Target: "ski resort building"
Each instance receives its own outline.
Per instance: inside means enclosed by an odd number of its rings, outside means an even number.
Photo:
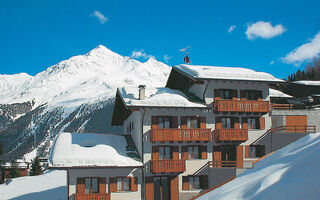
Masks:
[[[172,68],[166,87],[156,88],[146,86],[118,88],[112,118],[112,126],[123,126],[123,135],[102,134],[98,137],[109,137],[104,139],[96,139],[92,144],[91,134],[86,134],[86,138],[73,134],[63,134],[58,137],[51,153],[49,164],[51,168],[68,169],[68,198],[85,200],[90,199],[126,199],[167,200],[190,199],[233,178],[247,168],[252,168],[253,163],[262,157],[316,130],[315,124],[319,124],[318,113],[307,111],[298,111],[287,105],[287,100],[293,97],[273,89],[269,89],[285,82],[266,73],[243,68],[185,65],[179,65]]]

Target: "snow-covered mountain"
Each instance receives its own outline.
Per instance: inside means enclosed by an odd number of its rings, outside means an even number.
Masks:
[[[44,71],[32,76],[23,73],[14,75],[0,75],[0,122],[2,122],[0,128],[0,140],[4,145],[5,152],[13,150],[10,154],[16,156],[20,156],[39,146],[40,152],[43,152],[49,146],[49,142],[59,131],[76,132],[95,132],[99,133],[108,132],[116,132],[121,130],[110,125],[111,116],[113,108],[113,102],[117,87],[130,86],[137,86],[141,84],[154,87],[165,86],[171,67],[152,58],[143,63],[125,56],[122,56],[101,45],[100,45],[85,55],[75,56],[50,67]]]

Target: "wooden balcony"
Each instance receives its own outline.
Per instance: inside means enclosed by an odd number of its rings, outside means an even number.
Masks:
[[[109,193],[103,194],[80,194],[76,193],[75,196],[75,200],[110,200],[110,195]]]
[[[248,130],[246,129],[216,129],[214,132],[214,138],[216,142],[220,142],[224,141],[226,142],[235,141],[242,142],[248,140]]]
[[[269,101],[255,100],[215,100],[214,103],[214,111],[217,112],[260,112],[264,113],[269,112]]]
[[[199,141],[210,142],[212,139],[211,134],[211,130],[209,129],[199,129],[201,128],[195,129],[185,129],[169,128],[166,128],[162,129],[151,129],[150,138],[151,142],[178,142]]]
[[[151,163],[151,172],[154,173],[181,173],[185,171],[185,160],[152,160]]]
[[[225,168],[223,167],[235,168],[236,166],[236,161],[209,161],[208,163],[209,167],[218,168]]]

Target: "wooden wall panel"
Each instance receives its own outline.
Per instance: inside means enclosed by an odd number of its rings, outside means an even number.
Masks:
[[[301,131],[305,132],[306,131],[303,127],[304,126],[307,126],[308,122],[307,124],[308,119],[307,116],[303,115],[301,116],[286,116],[286,126],[303,126],[301,127],[299,127],[299,131],[301,128]],[[288,132],[295,132],[295,130],[291,128],[292,129],[288,128]]]
[[[200,147],[201,155],[201,159],[207,159],[207,146],[203,145],[201,146]]]
[[[153,177],[145,177],[145,196],[146,200],[153,200],[154,198],[154,186]]]
[[[159,160],[159,147],[157,146],[153,146],[152,149],[152,160]]]
[[[172,151],[172,159],[174,160],[178,160],[179,158],[179,146],[173,146],[171,147]]]
[[[185,190],[189,190],[189,177],[187,176],[183,176],[182,179],[182,183],[183,181],[182,185],[182,189]]]
[[[101,194],[105,194],[106,192],[106,178],[102,177],[104,178],[100,177],[99,180],[99,193]]]
[[[171,182],[171,200],[179,200],[179,180],[178,176],[174,176],[176,177],[172,177]]]
[[[84,194],[85,192],[85,179],[83,178],[77,178],[77,182],[76,193],[80,194]]]
[[[245,158],[249,158],[249,145],[245,145]]]
[[[236,151],[237,163],[236,161],[237,168],[243,168],[243,147],[244,146],[240,145],[236,147]]]
[[[131,177],[130,179],[131,187],[131,191],[138,191],[138,177]]]
[[[117,190],[117,179],[114,177],[110,177],[109,180],[109,192],[116,192]]]
[[[264,117],[260,117],[260,129],[263,130],[265,129],[265,118]]]
[[[151,128],[154,129],[158,129],[159,127],[159,125],[158,116],[152,116],[152,123]]]
[[[181,122],[180,128],[182,129],[186,129],[187,127],[187,117],[185,116],[181,116],[181,120],[180,124]]]
[[[202,129],[206,129],[206,118],[204,117],[200,117],[200,128]]]

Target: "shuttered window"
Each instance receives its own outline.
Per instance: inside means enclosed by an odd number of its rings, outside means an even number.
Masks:
[[[200,189],[200,177],[198,176],[189,176],[189,188],[190,190],[195,189]]]
[[[171,151],[171,147],[167,146],[168,147],[159,147],[159,160],[170,160],[172,157]]]
[[[85,178],[85,193],[88,194],[95,193],[99,193],[99,187],[98,180],[100,179],[96,178]]]
[[[208,189],[208,176],[204,175],[200,176],[184,176],[182,177],[183,183],[182,182],[183,190],[191,190],[204,189]]]
[[[128,177],[117,177],[117,191],[129,191],[130,189],[130,178]]]
[[[246,118],[248,119],[246,120],[248,124],[248,129],[260,129],[260,127],[259,118],[258,118],[248,117],[250,118]]]
[[[218,90],[220,91],[220,95],[221,99],[231,99],[236,98],[238,97],[237,92],[237,90],[225,89],[220,89],[222,90]]]
[[[185,160],[202,159],[207,159],[207,147],[203,145],[204,146],[200,146],[199,145],[195,146],[182,146],[182,159]]]
[[[244,98],[248,100],[257,100],[262,98],[262,91],[252,90],[242,90],[240,91],[241,97],[242,98]]]

